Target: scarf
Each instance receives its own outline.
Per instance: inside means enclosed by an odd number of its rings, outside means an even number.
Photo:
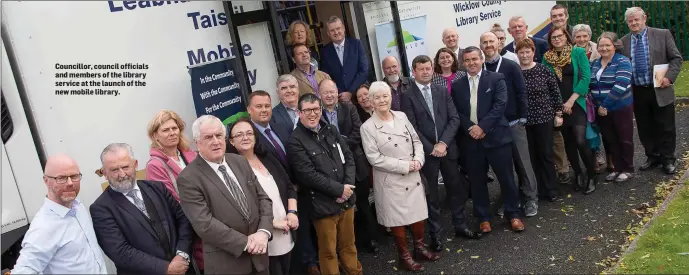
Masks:
[[[551,64],[558,78],[558,80],[562,81],[562,68],[571,62],[572,45],[566,45],[560,53],[559,55],[555,49],[551,49],[547,51],[544,55],[544,59],[550,64]]]

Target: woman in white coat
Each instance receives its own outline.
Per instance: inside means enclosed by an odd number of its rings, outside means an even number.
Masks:
[[[372,116],[361,127],[362,144],[368,160],[373,167],[374,193],[378,222],[384,226],[390,227],[395,240],[399,255],[399,267],[411,271],[420,271],[425,269],[415,260],[434,261],[440,258],[439,254],[428,251],[424,245],[424,223],[428,216],[424,185],[419,172],[424,162],[424,153],[419,137],[403,112],[394,111],[390,109],[392,96],[389,86],[385,82],[379,81],[371,84],[369,91],[369,97],[374,109]],[[414,243],[414,258],[409,252],[406,240],[406,226],[410,226]]]

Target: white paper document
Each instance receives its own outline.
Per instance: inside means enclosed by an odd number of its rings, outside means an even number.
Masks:
[[[655,65],[653,71],[653,79],[654,87],[661,87],[662,84],[666,74],[669,68],[669,64],[662,64],[658,65]]]

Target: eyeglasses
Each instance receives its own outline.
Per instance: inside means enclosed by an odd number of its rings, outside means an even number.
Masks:
[[[62,184],[66,183],[68,178],[71,179],[72,182],[78,182],[81,180],[82,174],[80,173],[78,174],[76,174],[68,176],[62,176],[56,177],[45,175],[47,177],[55,180],[57,184]]]
[[[247,132],[245,133],[241,132],[232,136],[231,138],[236,139],[238,138],[243,139],[246,137],[252,138],[254,137],[254,133],[252,132]]]
[[[322,108],[314,108],[310,109],[304,109],[299,111],[307,115],[314,114],[320,114],[322,110],[320,109]]]
[[[565,35],[564,34],[560,34],[562,35],[552,36],[552,40],[559,40],[565,38]]]
[[[499,37],[499,39],[498,37],[499,41],[504,42],[506,39],[506,37]]]

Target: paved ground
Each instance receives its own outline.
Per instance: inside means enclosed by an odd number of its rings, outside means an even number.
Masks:
[[[443,210],[446,242],[446,249],[438,262],[425,264],[426,270],[425,274],[494,273],[599,273],[604,268],[596,264],[608,256],[621,253],[619,245],[623,243],[625,235],[619,231],[632,222],[638,222],[638,218],[627,211],[643,203],[653,201],[655,183],[671,179],[659,170],[642,172],[637,170],[634,178],[623,185],[611,183],[599,186],[598,190],[593,194],[586,196],[566,186],[560,185],[561,200],[554,202],[540,201],[539,216],[525,219],[526,230],[521,233],[514,233],[507,230],[509,225],[496,216],[492,219],[493,232],[479,240],[469,240],[461,239],[446,241],[454,237],[449,225],[449,210]],[[381,242],[381,249],[376,256],[361,252],[360,259],[366,274],[386,274],[395,273],[396,260],[397,256],[392,237],[385,236]],[[677,115],[677,157],[689,149],[689,108],[683,108]],[[635,132],[635,166],[637,167],[646,160]],[[491,184],[492,201],[495,201],[499,191],[497,184]],[[470,214],[471,202],[466,205]]]

